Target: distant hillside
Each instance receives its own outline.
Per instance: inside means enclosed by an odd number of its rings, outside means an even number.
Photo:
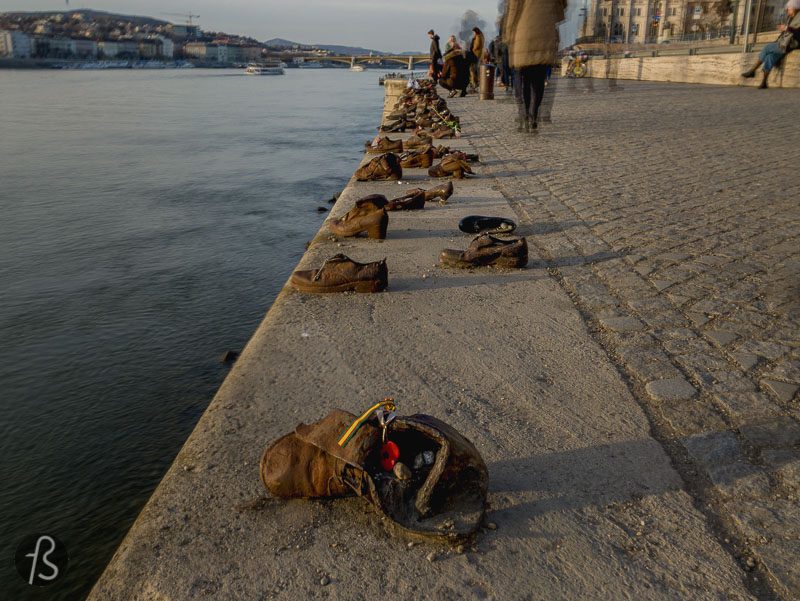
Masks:
[[[31,17],[40,17],[60,15],[66,17],[78,13],[88,20],[97,19],[103,19],[125,21],[140,25],[167,25],[171,22],[150,17],[133,15],[125,15],[90,9],[77,9],[79,10],[59,11],[17,11],[1,13],[8,16]]]
[[[290,48],[294,46],[303,46],[303,44],[298,43],[290,41],[285,39],[279,38],[274,38],[264,42],[264,45],[273,47],[282,48]]]
[[[313,44],[301,43],[279,38],[275,38],[264,42],[264,45],[273,47],[284,48],[290,48],[294,46],[305,47],[314,47],[329,51],[337,54],[348,55],[367,55],[371,53],[374,55],[382,55],[391,54],[384,51],[355,47],[339,45]]]

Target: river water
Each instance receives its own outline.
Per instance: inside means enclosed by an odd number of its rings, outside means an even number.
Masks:
[[[1,596],[7,599],[71,600],[84,598],[227,374],[219,359],[226,350],[243,348],[324,218],[316,209],[342,188],[360,160],[363,142],[374,135],[384,97],[375,72],[289,70],[281,77],[250,77],[230,71],[206,70],[136,71],[0,71],[0,464]],[[43,590],[30,587],[15,572],[12,559],[19,541],[39,531],[54,534],[66,545],[71,559],[66,575]]]

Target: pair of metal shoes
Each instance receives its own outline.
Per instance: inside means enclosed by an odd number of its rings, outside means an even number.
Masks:
[[[399,197],[389,200],[383,195],[373,194],[357,200],[354,207],[341,218],[329,220],[328,230],[338,237],[354,237],[363,234],[372,239],[386,239],[389,219],[387,211],[418,210],[424,208],[425,202],[430,202],[438,199],[440,203],[446,203],[455,190],[451,182],[427,190],[416,188]],[[388,288],[388,269],[384,260],[366,263],[359,263],[342,254],[338,254],[325,261],[319,269],[298,270],[293,273],[290,279],[291,286],[299,292],[308,293],[331,293],[348,292],[371,293],[380,292]]]
[[[524,268],[528,261],[528,246],[525,238],[497,238],[497,234],[508,235],[516,229],[516,223],[510,219],[499,217],[473,215],[463,218],[459,223],[459,229],[464,233],[479,234],[471,242],[466,250],[445,249],[440,253],[439,264],[446,267],[463,268],[469,268],[490,266],[504,268]]]
[[[265,450],[260,463],[261,480],[274,498],[331,498],[357,495],[369,501],[392,532],[427,541],[455,544],[471,539],[484,521],[488,486],[488,472],[485,462],[473,444],[451,426],[432,416],[423,414],[399,416],[392,399],[385,399],[360,416],[336,409],[315,423],[298,425],[294,430],[275,441]]]
[[[454,179],[462,179],[469,175],[474,175],[474,173],[466,160],[455,154],[449,154],[444,156],[439,164],[431,166],[428,171],[429,176],[438,178],[447,177]]]
[[[437,200],[444,205],[455,191],[452,181],[426,190],[419,188],[411,189],[401,196],[388,200],[384,195],[374,194],[363,197],[355,202],[355,206],[342,217],[330,219],[327,225],[330,232],[336,236],[345,237],[352,237],[364,234],[373,239],[385,239],[388,225],[387,211],[412,210],[419,210],[424,208],[425,203]]]
[[[482,233],[474,238],[466,250],[445,249],[440,253],[439,262],[443,267],[464,268],[486,267],[511,268],[522,268],[526,266],[528,261],[528,246],[525,237],[504,239],[488,233]]]
[[[357,181],[401,180],[403,174],[400,160],[397,155],[391,152],[387,152],[374,158],[367,163],[356,170],[355,175]]]

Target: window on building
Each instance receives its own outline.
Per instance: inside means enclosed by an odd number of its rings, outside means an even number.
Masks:
[[[603,8],[603,16],[607,16],[608,12],[608,9],[607,8]]]
[[[637,8],[636,11],[636,16],[641,16],[641,8]]]
[[[677,12],[677,10],[674,6],[671,10],[670,15],[672,16],[676,16]]]

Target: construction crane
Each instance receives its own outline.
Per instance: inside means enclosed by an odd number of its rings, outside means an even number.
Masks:
[[[184,13],[162,13],[162,15],[172,16],[183,17],[187,19],[187,24],[189,27],[193,26],[192,19],[199,19],[201,15],[197,15],[189,13],[188,14]]]

